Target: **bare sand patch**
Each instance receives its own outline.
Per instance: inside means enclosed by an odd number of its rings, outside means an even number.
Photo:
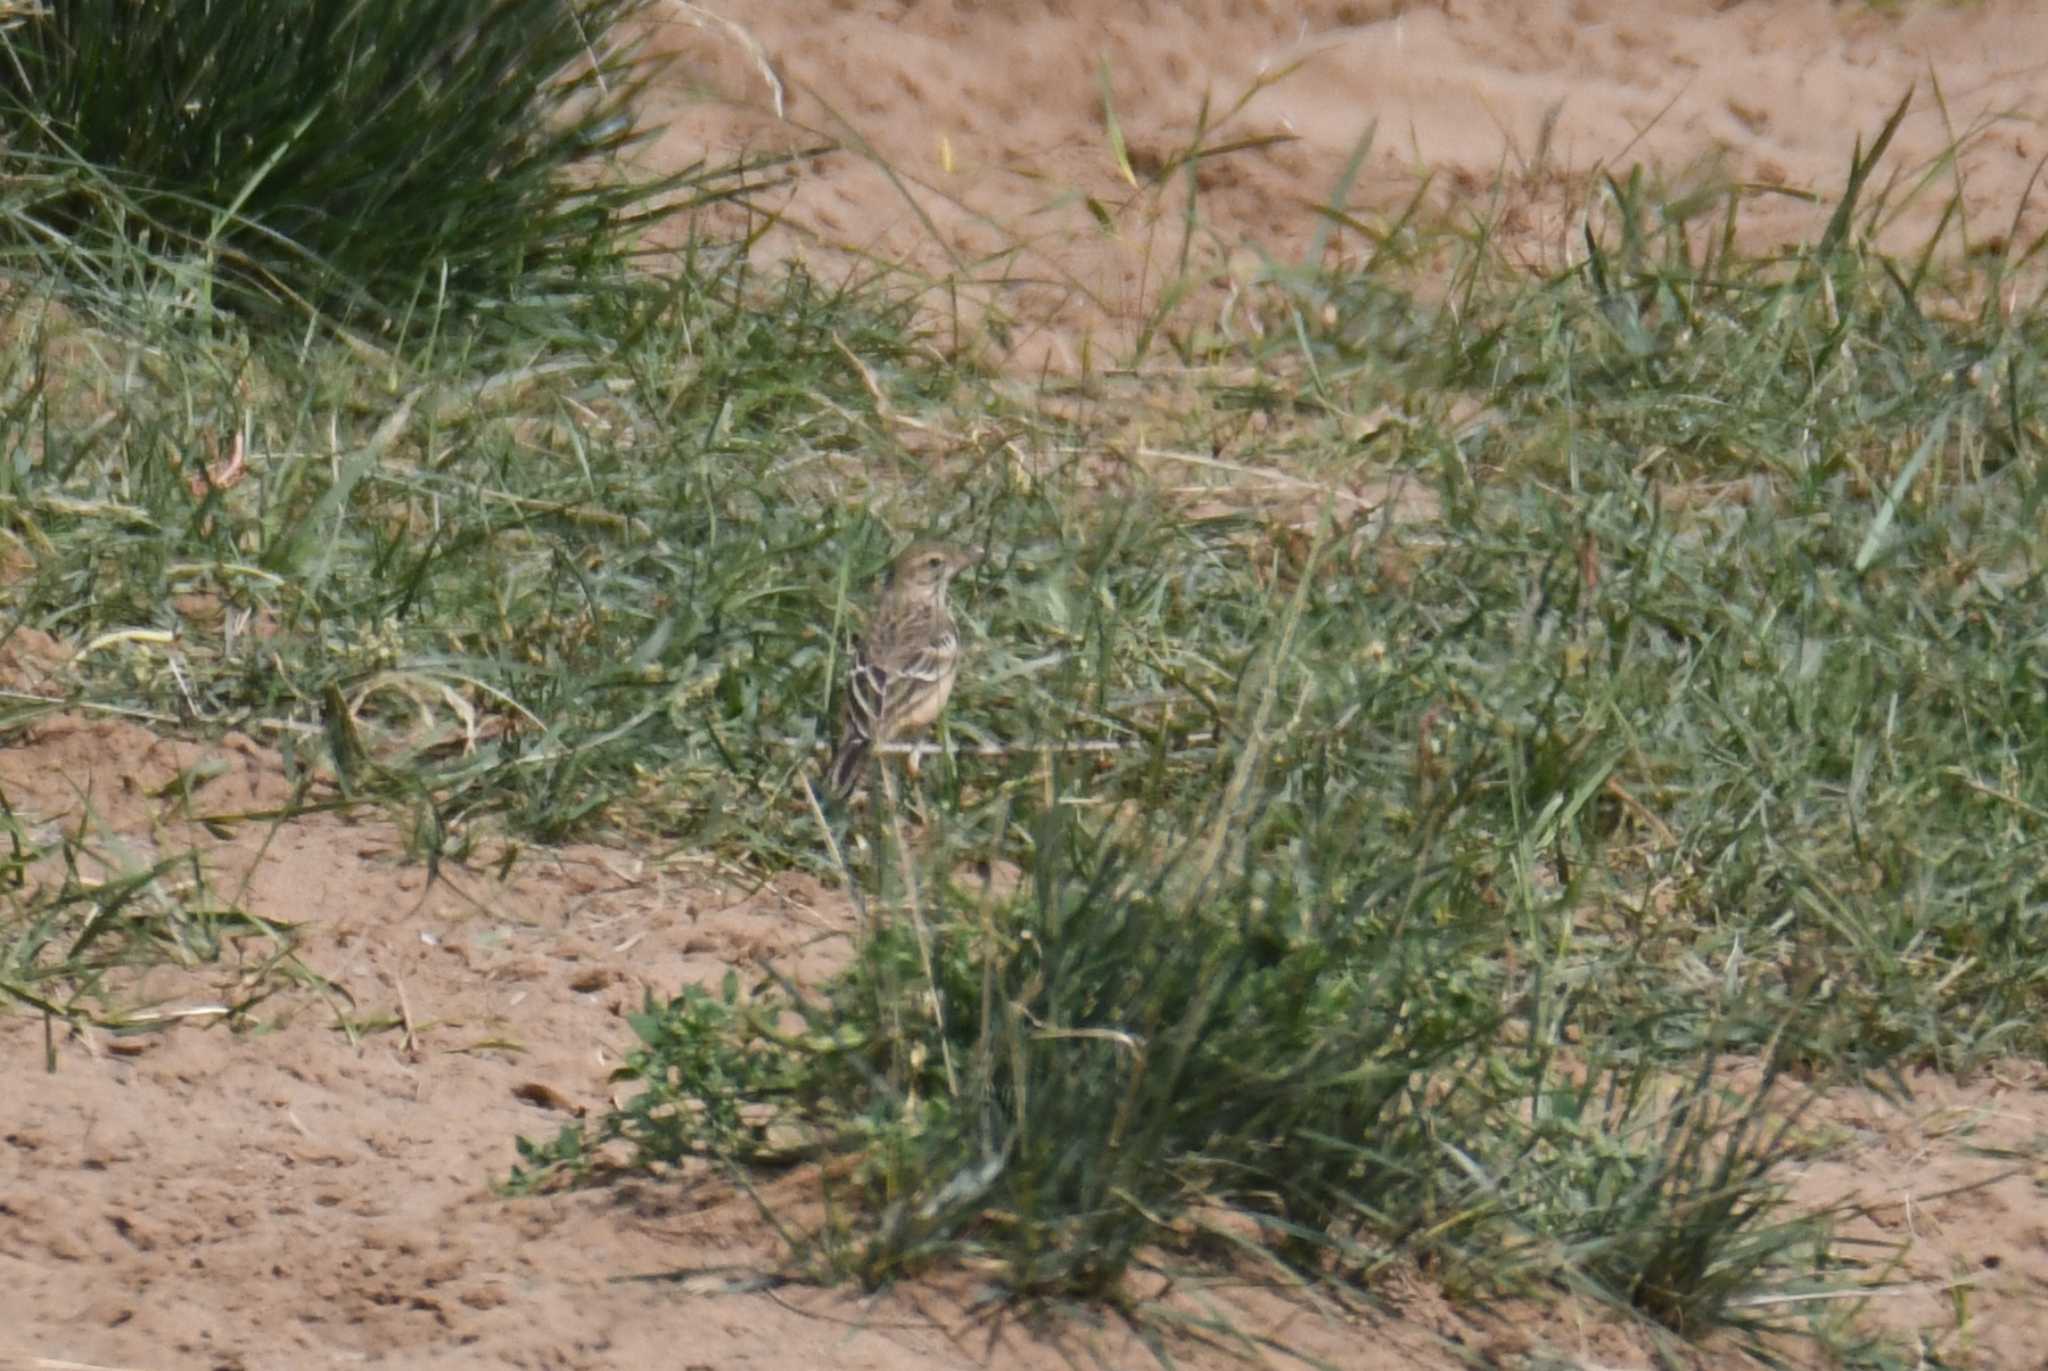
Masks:
[[[46,1071],[44,1025],[19,1013],[0,1019],[5,1109],[0,1121],[0,1367],[293,1368],[310,1366],[907,1368],[1156,1364],[1123,1322],[1078,1311],[1023,1321],[982,1304],[972,1271],[876,1296],[777,1282],[779,1247],[752,1202],[715,1173],[517,1200],[495,1194],[519,1134],[544,1140],[577,1113],[604,1107],[607,1071],[634,1042],[623,1016],[644,1000],[774,963],[814,982],[840,963],[854,920],[836,894],[797,874],[751,887],[696,861],[655,868],[631,852],[591,846],[532,853],[506,882],[466,868],[434,887],[386,822],[317,815],[213,838],[187,815],[167,783],[211,761],[206,813],[279,804],[290,791],[275,753],[243,736],[212,746],[166,741],[129,722],[58,715],[0,756],[0,783],[21,823],[85,833],[95,851],[137,862],[196,848],[220,893],[299,930],[299,957],[333,992],[294,991],[266,1005],[239,1034],[202,1014],[149,1034],[59,1033]],[[1813,1205],[1852,1199],[1868,1210],[1847,1232],[1867,1261],[1896,1260],[1867,1318],[1924,1337],[1949,1366],[2028,1367],[2048,1290],[2048,1215],[2037,1172],[2048,1116],[2040,1069],[2015,1065],[1966,1084],[1923,1076],[1904,1107],[1865,1090],[1834,1091],[1806,1120],[1837,1149],[1795,1175],[1795,1199]],[[1371,1371],[1472,1365],[1654,1365],[1640,1331],[1582,1306],[1459,1308],[1415,1273],[1389,1281],[1376,1310],[1307,1302],[1219,1273],[1213,1284],[1137,1291],[1202,1316],[1226,1309],[1242,1324],[1334,1365]],[[154,975],[148,987],[171,1010],[223,1001],[240,971],[227,964]],[[1174,1356],[1193,1369],[1242,1365],[1229,1348],[1186,1342]],[[1699,1368],[1752,1364],[1711,1343],[1686,1359]],[[776,1183],[799,1205],[812,1182],[800,1174]]]
[[[1567,261],[1599,177],[1645,164],[1676,190],[1743,187],[1746,243],[1758,249],[1816,235],[1841,188],[1859,136],[1868,142],[1909,90],[1914,102],[1879,178],[1897,207],[1879,237],[1888,250],[1915,249],[1934,233],[1948,199],[1959,194],[1962,213],[1943,231],[1949,252],[1992,250],[2048,229],[2040,198],[2026,195],[2048,148],[2048,13],[2018,0],[1911,5],[1892,15],[1861,4],[1495,0],[1405,4],[1395,0],[976,3],[972,0],[840,0],[830,5],[711,1],[675,8],[656,40],[680,59],[661,109],[668,131],[647,155],[658,166],[832,146],[839,150],[798,160],[786,185],[760,199],[781,218],[764,246],[826,266],[835,255],[897,266],[930,283],[963,321],[960,341],[1025,372],[1072,370],[1123,355],[1166,281],[1178,277],[1191,177],[1198,224],[1185,270],[1214,287],[1208,309],[1264,262],[1364,261],[1373,244],[1317,214],[1333,203],[1367,226],[1381,226],[1427,182],[1432,211],[1459,223],[1482,216],[1506,246],[1539,266]],[[1346,169],[1370,131],[1370,149],[1352,177]],[[1109,130],[1112,116],[1126,151],[1120,165]],[[1184,165],[1192,147],[1226,150]]]

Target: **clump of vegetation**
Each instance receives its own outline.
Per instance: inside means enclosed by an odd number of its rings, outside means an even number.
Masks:
[[[1340,816],[1269,828],[1270,779],[1252,768],[1258,802],[1214,815],[1215,827],[1184,848],[1147,827],[1098,829],[1056,809],[1034,823],[1029,889],[993,905],[941,883],[869,931],[847,973],[817,993],[774,976],[750,994],[730,975],[718,997],[694,988],[633,1018],[643,1043],[614,1076],[635,1092],[601,1121],[522,1148],[514,1189],[625,1165],[724,1186],[736,1172],[817,1165],[829,1203],[821,1223],[791,1232],[796,1256],[817,1272],[875,1284],[968,1259],[1014,1296],[1098,1299],[1136,1308],[1129,1278],[1141,1269],[1189,1274],[1218,1265],[1281,1281],[1365,1288],[1391,1268],[1423,1265],[1470,1296],[1569,1285],[1695,1333],[1746,1319],[1743,1299],[1825,1259],[1827,1217],[1787,1210],[1781,1196],[1797,1095],[1716,1070],[1713,1055],[1658,1052],[1643,1024],[1607,1025],[1584,988],[1517,974],[1472,868],[1431,862],[1420,850],[1379,850],[1364,880]],[[1758,1024],[1728,1024],[1722,1043],[1738,1042]]]
[[[261,917],[218,897],[200,854],[190,851],[143,861],[100,835],[24,824],[0,795],[0,843],[0,1003],[43,1015],[46,1023],[88,1023],[117,1031],[148,1031],[179,1020],[222,1021],[241,1026],[254,1008],[286,986],[322,984],[296,957],[293,925]],[[219,995],[214,1001],[165,1006],[167,997],[187,994],[193,985],[205,985]],[[216,967],[224,961],[233,965],[225,976]]]
[[[885,802],[844,874],[872,914],[849,971],[822,990],[761,976],[646,1007],[622,1078],[640,1093],[595,1125],[524,1146],[519,1185],[628,1164],[725,1179],[753,1168],[817,1164],[831,1204],[795,1246],[824,1269],[871,1281],[970,1256],[1016,1292],[1126,1299],[1131,1271],[1227,1257],[1298,1279],[1368,1283],[1391,1263],[1419,1263],[1473,1294],[1549,1284],[1592,1293],[1686,1332],[1771,1327],[1758,1293],[1827,1279],[1830,1217],[1784,1207],[1785,1166],[1806,1154],[1802,1079],[2042,1047],[2034,891],[2024,879],[2039,693],[2016,685],[2008,643],[2041,616],[2033,477],[2042,335],[2034,314],[1939,309],[1930,265],[1902,269],[1865,247],[1862,190],[1897,118],[1858,161],[1832,228],[1806,252],[1762,261],[1698,245],[1718,205],[1656,206],[1642,180],[1607,187],[1613,219],[1575,272],[1538,284],[1485,268],[1483,232],[1455,307],[1428,311],[1387,283],[1277,274],[1270,286],[1300,326],[1253,349],[1271,377],[1314,377],[1314,401],[1233,389],[1190,426],[1250,405],[1277,419],[1288,469],[1329,478],[1321,513],[1283,524],[1252,511],[1189,521],[1139,500],[1077,518],[1034,487],[984,497],[974,538],[1015,552],[961,595],[984,640],[950,726],[969,751],[922,786],[929,823],[906,845]],[[1423,489],[1404,520],[1345,504],[1362,467]],[[1022,869],[1012,896],[960,885],[961,869],[1007,858]],[[1353,416],[1389,402],[1403,418],[1361,456]],[[1446,395],[1483,398],[1482,422],[1455,423]],[[1122,745],[1077,761],[1060,747],[1083,736]]]
[[[385,333],[439,329],[591,291],[599,277],[615,292],[620,259],[633,255],[645,227],[683,207],[694,179],[685,174],[652,184],[616,174],[610,163],[640,138],[634,108],[652,68],[622,37],[646,0],[385,0],[278,7],[90,2],[42,7],[0,30],[0,110],[8,125],[8,193],[0,214],[0,262],[15,272],[41,272],[53,253],[106,294],[160,288],[303,318],[306,309]]]

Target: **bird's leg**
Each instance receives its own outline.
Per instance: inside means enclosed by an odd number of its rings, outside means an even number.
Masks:
[[[924,793],[921,781],[921,743],[913,745],[911,749],[903,754],[904,771],[906,782],[902,799],[914,823],[921,828],[930,823],[924,800]]]

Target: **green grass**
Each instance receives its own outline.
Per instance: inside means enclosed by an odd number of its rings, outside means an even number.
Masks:
[[[2026,647],[2040,632],[2037,313],[1954,309],[1929,263],[1891,264],[1860,247],[1859,169],[1833,232],[1806,251],[1764,261],[1716,251],[1670,206],[1653,236],[1640,182],[1610,186],[1615,228],[1575,273],[1536,283],[1476,270],[1458,310],[1428,311],[1385,282],[1279,280],[1305,296],[1292,353],[1264,357],[1269,386],[1217,395],[1181,445],[1199,455],[1204,422],[1232,404],[1263,407],[1291,447],[1242,460],[1325,475],[1395,470],[1426,487],[1440,516],[1329,527],[1319,539],[1253,515],[1177,518],[1170,501],[1100,501],[1082,479],[980,486],[973,535],[1007,554],[965,588],[980,664],[951,720],[956,742],[1011,744],[1006,757],[967,751],[923,789],[930,822],[906,861],[899,832],[874,822],[847,870],[872,919],[852,970],[824,989],[765,979],[646,1007],[623,1110],[526,1153],[518,1178],[707,1156],[746,1168],[841,1158],[825,1220],[791,1238],[820,1269],[873,1281],[972,1256],[1016,1294],[1122,1299],[1128,1270],[1227,1260],[1365,1288],[1392,1263],[1420,1263],[1474,1299],[1546,1283],[1600,1295],[1681,1331],[1770,1332],[1750,1295],[1841,1279],[1826,1217],[1784,1207],[1785,1167],[1805,1154],[1800,1081],[2041,1051],[2039,676]],[[1382,461],[1338,436],[1388,393],[1408,421]],[[1023,868],[1019,895],[987,897],[959,873],[996,858]],[[1126,752],[1041,758],[1034,742],[1121,738]],[[1089,451],[1088,432],[1025,417],[1046,450]],[[1483,420],[1454,425],[1458,396],[1484,401]]]
[[[98,0],[49,8],[0,32],[0,104],[11,129],[8,193],[0,204],[0,263],[67,256],[75,274],[92,277],[112,263],[144,267],[192,303],[212,299],[287,322],[308,306],[372,334],[405,335],[451,318],[514,324],[539,305],[592,291],[594,275],[614,275],[637,230],[674,212],[696,187],[688,174],[648,187],[587,171],[635,143],[634,103],[653,71],[642,54],[618,41],[645,0],[427,0],[406,4],[317,0],[285,14],[235,5],[143,6]],[[98,294],[118,296],[143,284],[133,276],[94,281]]]
[[[930,358],[910,299],[752,267],[742,244],[692,243],[654,279],[628,273],[616,239],[581,239],[574,291],[545,270],[396,312],[387,285],[337,264],[280,312],[209,295],[209,259],[114,233],[86,200],[62,245],[17,258],[0,362],[0,508],[15,559],[6,619],[85,645],[68,697],[275,739],[311,803],[386,807],[435,859],[587,834],[843,879],[866,924],[842,976],[799,986],[765,966],[645,1007],[621,1110],[523,1151],[519,1184],[711,1157],[720,1184],[820,1162],[825,1218],[785,1232],[811,1269],[876,1282],[973,1258],[1010,1294],[1127,1304],[1131,1270],[1236,1268],[1365,1292],[1391,1268],[1421,1266],[1459,1297],[1574,1289],[1682,1332],[1766,1331],[1748,1297],[1843,1277],[1827,1220],[1782,1203],[1809,1083],[2044,1051],[2042,620],[2039,307],[1996,307],[2039,266],[2025,244],[1963,276],[1868,250],[1884,126],[1815,244],[1764,260],[1734,250],[1727,200],[1666,200],[1642,177],[1605,186],[1583,263],[1548,280],[1506,269],[1483,223],[1453,235],[1413,214],[1379,226],[1374,267],[1345,276],[1275,264],[1257,289],[1280,327],[1247,339],[1200,333],[1162,306],[1123,380],[1086,377],[1093,405],[1051,404]],[[972,658],[946,727],[955,752],[914,783],[915,841],[885,801],[827,830],[805,796],[860,598],[892,548],[928,530],[992,549],[957,589]],[[1131,453],[1121,414],[1161,358],[1187,396],[1148,453]],[[167,193],[81,159],[64,172],[153,223]],[[0,910],[0,938],[32,950],[71,943],[28,903]],[[1455,252],[1449,299],[1418,298],[1408,263]],[[1285,501],[1244,498],[1244,469],[1289,475]],[[404,321],[373,347],[357,327],[370,298]],[[1405,488],[1401,515],[1362,513],[1354,494]],[[702,193],[742,193],[753,171],[700,171]],[[17,953],[8,987],[30,986],[52,963]],[[1202,503],[1170,488],[1207,479],[1241,498]],[[210,481],[240,434],[248,475]]]
[[[137,854],[117,835],[98,833],[87,804],[74,832],[49,824],[26,824],[0,796],[6,856],[0,863],[0,1003],[43,1016],[46,1024],[91,1024],[117,1033],[152,1032],[179,1021],[220,1021],[247,1027],[262,1002],[290,987],[326,988],[297,958],[294,925],[261,916],[219,898],[201,853]],[[56,1069],[54,1042],[46,1039],[48,1069]]]

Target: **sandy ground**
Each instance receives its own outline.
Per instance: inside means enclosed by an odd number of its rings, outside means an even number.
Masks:
[[[679,57],[669,133],[651,159],[676,166],[713,153],[784,154],[831,144],[841,150],[797,161],[790,182],[758,200],[781,217],[767,247],[900,265],[932,283],[943,337],[1027,372],[1115,362],[1179,265],[1189,190],[1182,159],[1199,146],[1189,280],[1206,287],[1185,308],[1215,314],[1263,271],[1306,260],[1322,235],[1323,262],[1358,265],[1373,255],[1371,242],[1317,212],[1334,204],[1364,228],[1383,229],[1426,183],[1428,212],[1451,224],[1492,223],[1495,237],[1534,265],[1554,266],[1572,258],[1598,178],[1642,164],[1673,190],[1741,186],[1749,246],[1763,248],[1817,233],[1844,182],[1858,136],[1869,143],[1902,96],[1914,101],[1875,186],[1890,206],[1879,237],[1893,251],[1918,248],[1959,193],[1963,212],[1942,231],[1946,250],[1990,251],[2048,230],[2048,195],[2024,195],[2048,150],[2048,11],[2025,0],[1904,4],[1902,17],[1826,0],[1305,0],[921,0],[668,3],[658,42]],[[1112,148],[1111,116],[1126,148],[1127,179]],[[1345,170],[1366,138],[1370,146],[1353,177]],[[1006,326],[977,331],[984,307]]]
[[[607,1070],[633,1041],[622,1016],[643,1000],[772,960],[802,978],[824,976],[843,953],[851,921],[841,900],[802,876],[747,888],[690,859],[655,867],[631,853],[589,846],[529,856],[506,883],[469,869],[430,889],[388,824],[320,816],[219,840],[191,821],[169,783],[200,762],[220,765],[195,812],[215,815],[280,804],[290,792],[274,751],[238,735],[211,746],[167,742],[128,722],[56,716],[0,755],[0,787],[31,834],[61,823],[117,868],[200,847],[217,897],[302,927],[301,961],[347,995],[293,991],[255,1011],[256,1031],[233,1033],[207,1012],[242,984],[236,965],[160,974],[151,989],[179,1026],[141,1035],[46,1034],[39,1019],[0,1018],[0,1367],[288,1368],[309,1366],[923,1368],[1154,1365],[1123,1325],[1074,1312],[1020,1325],[971,1311],[971,1278],[869,1298],[799,1285],[761,1289],[778,1250],[751,1203],[715,1177],[524,1199],[496,1195],[518,1135],[546,1140],[575,1112],[604,1106]],[[1964,1084],[1922,1077],[1903,1107],[1866,1091],[1836,1091],[1809,1119],[1812,1136],[1837,1145],[1796,1179],[1799,1202],[1855,1201],[1867,1214],[1844,1227],[1845,1248],[1883,1278],[1883,1296],[1829,1313],[1927,1339],[1949,1367],[2039,1367],[2048,1301],[2048,1098],[2040,1069],[2016,1064]],[[1413,1275],[1388,1284],[1386,1309],[1335,1311],[1229,1283],[1180,1293],[1188,1307],[1212,1301],[1330,1365],[1381,1370],[1469,1365],[1650,1366],[1641,1335],[1582,1309],[1456,1311]],[[1225,1350],[1190,1343],[1174,1350],[1189,1368],[1239,1364]],[[1692,1359],[1706,1368],[1749,1364],[1709,1347]],[[266,941],[248,938],[242,965],[262,959]]]
[[[158,790],[197,759],[225,764],[203,798],[216,812],[276,805],[289,793],[273,737],[175,744],[127,721],[56,716],[0,751],[0,788],[30,831],[82,827],[115,867],[198,845],[221,897],[302,928],[301,959],[351,998],[297,990],[258,1009],[262,1031],[235,1034],[202,1012],[156,1034],[58,1036],[50,1071],[39,1020],[0,1019],[0,1366],[242,1367],[393,1366],[892,1368],[1154,1364],[1120,1327],[1073,1316],[1024,1327],[968,1313],[969,1287],[898,1291],[877,1301],[801,1287],[751,1288],[776,1251],[750,1206],[714,1182],[504,1201],[489,1188],[513,1161],[513,1136],[551,1137],[572,1109],[602,1106],[608,1068],[631,1042],[622,1012],[767,956],[800,975],[821,975],[842,952],[849,918],[832,893],[794,876],[755,886],[702,862],[591,848],[528,855],[507,883],[470,869],[431,887],[388,825],[329,817],[211,837]],[[1153,180],[1190,144],[1206,96],[1210,147],[1253,142],[1200,161],[1196,263],[1213,291],[1309,252],[1325,202],[1370,225],[1428,183],[1432,214],[1489,214],[1533,261],[1561,260],[1595,172],[1649,158],[1671,182],[1749,185],[1756,242],[1812,233],[1852,153],[1909,86],[1919,90],[1891,162],[1902,189],[1932,174],[1887,241],[1923,240],[1956,182],[1939,155],[1963,136],[1961,249],[2048,227],[2022,194],[2048,146],[2048,15],[2020,2],[1915,7],[1904,20],[1828,3],[1461,0],[1457,3],[1043,0],[1039,3],[713,0],[673,9],[659,39],[681,59],[662,99],[674,129],[649,155],[668,163],[816,147],[764,201],[783,217],[764,246],[839,272],[853,254],[953,280],[981,345],[1007,366],[1063,369],[1125,340],[1177,253],[1186,182]],[[2048,1098],[2037,1070],[2016,1065],[1963,1083],[1922,1078],[1910,1103],[1838,1091],[1812,1117],[1819,1136],[1844,1145],[1798,1177],[1801,1200],[1858,1199],[1869,1211],[1847,1229],[1890,1288],[1839,1316],[1920,1336],[1945,1366],[2048,1366]],[[1366,1368],[1496,1365],[1650,1366],[1651,1350],[1609,1321],[1565,1311],[1458,1314],[1417,1281],[1372,1315],[1305,1308],[1254,1290],[1207,1291],[1331,1365]],[[61,670],[61,652],[19,634],[0,659],[8,684],[31,689]],[[201,1009],[233,991],[234,969],[206,968],[155,986],[171,1005]],[[1368,250],[1348,228],[1322,244],[1340,261]],[[1111,154],[1104,85],[1136,185]],[[1342,171],[1368,127],[1376,136],[1348,191]],[[1186,1346],[1183,1365],[1222,1366],[1225,1352]]]

